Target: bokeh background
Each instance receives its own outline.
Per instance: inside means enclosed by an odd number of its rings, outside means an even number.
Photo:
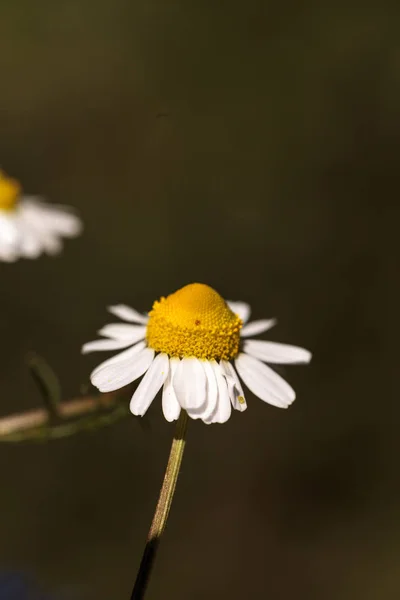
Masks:
[[[65,398],[78,394],[93,367],[107,355],[80,357],[80,348],[108,320],[106,305],[122,302],[147,311],[154,299],[193,281],[207,282],[228,298],[250,301],[255,318],[278,316],[280,322],[268,337],[312,349],[315,358],[309,367],[291,367],[282,371],[297,391],[298,400],[287,412],[272,408],[249,394],[247,413],[234,415],[223,427],[190,422],[189,439],[177,494],[148,593],[148,599],[258,598],[310,600],[395,600],[400,594],[398,559],[400,549],[399,408],[395,378],[398,370],[400,87],[399,3],[356,2],[182,1],[5,0],[0,7],[0,164],[23,183],[25,190],[78,208],[87,225],[83,237],[67,243],[63,256],[0,266],[0,346],[1,414],[32,408],[41,403],[23,361],[31,349],[47,357],[61,378]],[[0,569],[23,571],[56,598],[95,600],[129,598],[166,463],[173,426],[165,422],[157,400],[143,421],[133,417],[105,430],[47,444],[0,445]]]

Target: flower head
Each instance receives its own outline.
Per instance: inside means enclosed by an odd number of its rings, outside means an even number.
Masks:
[[[28,258],[36,258],[43,252],[53,255],[58,253],[62,247],[61,238],[66,237],[76,237],[81,231],[82,225],[80,220],[69,207],[50,205],[35,197],[21,196],[21,188],[18,182],[8,177],[0,170],[0,261],[13,262],[21,257]]]
[[[235,357],[239,351],[240,333],[242,322],[239,316],[234,313],[220,295],[209,286],[201,284],[192,284],[184,287],[166,298],[164,297],[154,303],[153,308],[150,312],[147,327],[146,338],[149,346],[159,352],[163,352],[171,356],[185,357],[194,356],[199,359],[206,360],[229,360]]]
[[[3,172],[0,171],[0,210],[9,211],[14,209],[21,191],[21,187],[19,183],[15,180],[6,176]]]
[[[106,338],[84,344],[82,351],[127,349],[102,363],[91,373],[91,382],[102,392],[110,392],[125,386],[144,375],[131,400],[130,407],[133,414],[144,415],[159,390],[163,387],[162,405],[165,418],[169,421],[177,420],[182,408],[194,419],[200,418],[206,423],[224,422],[229,419],[232,407],[240,412],[247,408],[245,395],[237,374],[254,394],[268,403],[285,409],[296,399],[292,387],[265,363],[308,363],[312,356],[304,348],[246,338],[265,332],[276,324],[276,319],[263,320],[247,323],[251,309],[246,303],[225,301],[216,291],[204,284],[194,283],[184,287],[174,293],[155,302],[147,316],[124,305],[111,306],[108,311],[129,323],[108,324],[98,332]]]

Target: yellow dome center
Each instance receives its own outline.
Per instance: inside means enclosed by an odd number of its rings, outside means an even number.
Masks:
[[[6,176],[1,170],[0,173],[0,210],[4,210],[8,211],[13,210],[20,194],[21,189],[19,183],[15,180]]]
[[[194,357],[207,360],[229,360],[235,357],[239,352],[240,330],[243,324],[240,318],[230,310],[224,299],[212,288],[204,284],[194,283],[184,287],[174,293],[155,302],[149,316],[146,338],[149,346],[157,351],[166,353],[170,356],[183,357]]]

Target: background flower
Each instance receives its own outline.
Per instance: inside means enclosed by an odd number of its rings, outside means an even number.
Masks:
[[[0,171],[0,261],[13,262],[19,258],[38,258],[43,252],[52,255],[58,254],[62,248],[62,237],[71,238],[80,234],[82,230],[82,222],[70,207],[48,204],[38,198],[20,195],[20,185]]]

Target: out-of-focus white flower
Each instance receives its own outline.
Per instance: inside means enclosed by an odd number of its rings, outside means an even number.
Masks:
[[[111,306],[108,311],[129,323],[106,324],[98,333],[106,338],[85,344],[82,349],[83,353],[99,350],[127,349],[102,363],[91,373],[91,382],[102,392],[111,392],[123,387],[144,375],[131,400],[131,413],[143,416],[159,390],[163,387],[162,405],[165,418],[169,421],[177,420],[182,407],[194,419],[202,419],[206,424],[228,421],[232,408],[243,412],[247,407],[245,395],[236,372],[254,395],[275,407],[286,408],[295,400],[295,392],[287,382],[266,364],[309,363],[312,354],[303,348],[272,342],[247,339],[266,331],[276,324],[276,319],[261,320],[248,323],[250,308],[247,303],[225,301],[218,293],[207,285],[195,283],[186,286],[167,297],[155,302],[150,314],[144,315],[125,305]]]
[[[19,257],[35,259],[44,252],[53,256],[62,250],[62,237],[76,237],[82,230],[82,222],[70,207],[53,205],[43,202],[40,198],[25,196],[21,196],[21,189],[18,182],[8,177],[0,170],[0,261],[15,262]]]

